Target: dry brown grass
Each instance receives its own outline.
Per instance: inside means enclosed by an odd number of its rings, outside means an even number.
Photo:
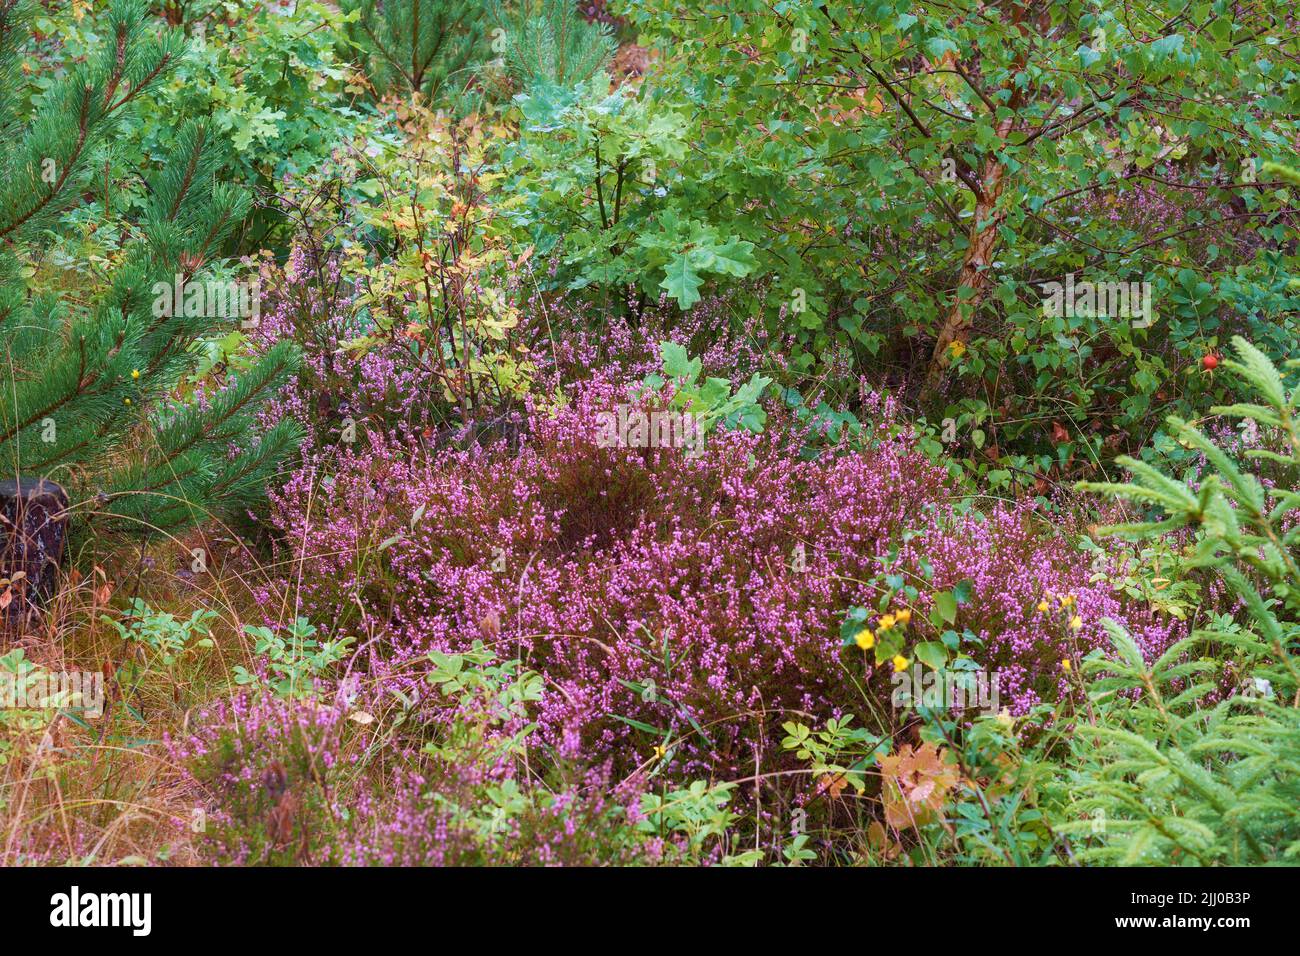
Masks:
[[[79,555],[62,578],[60,589],[35,622],[0,637],[0,657],[20,650],[27,660],[49,672],[97,672],[104,675],[104,713],[96,719],[59,711],[0,711],[0,865],[80,863],[94,865],[198,862],[190,824],[203,801],[170,760],[163,737],[183,732],[194,709],[234,688],[232,672],[237,665],[253,667],[253,647],[241,628],[245,622],[262,623],[266,610],[253,598],[253,584],[267,581],[271,570],[257,561],[226,528],[213,528],[147,546],[123,544],[104,555]],[[157,652],[135,641],[126,642],[101,617],[115,617],[136,597],[183,620],[197,609],[218,612],[211,628],[212,647],[187,651],[168,667]],[[192,547],[206,550],[208,571],[192,573]]]

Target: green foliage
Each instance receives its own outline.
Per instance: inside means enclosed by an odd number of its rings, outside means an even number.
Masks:
[[[125,648],[111,737],[172,704],[193,745],[172,750],[213,814],[195,848],[226,863],[635,863],[989,865],[1295,864],[1300,848],[1300,363],[1275,364],[1296,339],[1300,284],[1293,228],[1300,171],[1271,161],[1300,137],[1300,42],[1284,6],[1161,0],[1119,11],[1097,0],[929,5],[821,0],[654,0],[578,6],[570,0],[301,0],[291,3],[0,0],[0,420],[0,453],[13,472],[46,475],[70,487],[76,513],[114,529],[170,532],[255,505],[298,439],[297,414],[321,427],[306,501],[332,488],[339,415],[393,441],[342,455],[382,492],[376,514],[296,513],[296,487],[278,501],[304,560],[325,541],[340,574],[297,583],[314,619],[241,629],[245,666],[225,667],[209,610],[172,612],[152,593],[101,619]],[[1096,637],[1072,604],[975,600],[972,580],[935,582],[935,552],[908,546],[942,527],[946,512],[907,515],[873,553],[851,532],[841,547],[859,566],[825,579],[788,527],[771,526],[773,560],[755,577],[781,601],[798,601],[798,573],[843,597],[844,619],[778,668],[838,667],[861,702],[810,693],[777,709],[755,687],[710,688],[732,701],[716,721],[694,705],[676,628],[650,635],[641,667],[608,675],[645,705],[616,714],[472,633],[472,617],[432,629],[451,642],[412,656],[398,644],[430,634],[417,620],[452,599],[432,574],[417,607],[394,607],[395,555],[427,520],[400,489],[486,433],[511,436],[490,454],[512,456],[528,441],[512,412],[566,402],[575,366],[592,353],[643,370],[646,341],[662,352],[638,397],[715,429],[767,430],[771,399],[784,404],[771,447],[807,458],[913,442],[951,475],[956,517],[982,519],[982,499],[1006,496],[1027,510],[1004,559],[1042,570],[1041,526],[1076,541],[1134,626],[1105,621],[1110,647],[1055,660],[1054,629]],[[58,810],[34,804],[6,818],[7,845],[33,819],[99,858],[143,828],[114,750],[78,746],[76,703],[57,696],[46,707],[0,708],[0,810],[57,788]],[[882,686],[928,673],[974,693],[999,627],[1039,604],[1042,705],[981,715],[923,692],[884,702]],[[276,279],[278,346],[205,301],[208,284],[240,283],[249,254]],[[553,692],[609,726],[577,728],[628,745],[601,768],[567,757],[538,727]],[[575,478],[599,525],[652,544],[640,477],[627,494],[567,472],[546,478],[566,495]],[[1153,312],[1133,316],[1090,298],[1063,312],[1050,307],[1052,287],[1064,283],[1149,283]],[[0,685],[41,688],[60,653],[0,655]],[[1125,518],[1106,530],[1061,489],[1115,467],[1132,479],[1082,484]],[[313,353],[279,424],[258,439],[259,408],[297,372],[299,345]],[[193,664],[242,689],[239,700],[191,710]],[[131,808],[99,838],[83,841],[77,806]],[[426,528],[430,555],[458,565],[481,550]],[[357,633],[403,665],[355,675]],[[716,614],[755,614],[743,582],[723,582]],[[743,336],[747,378],[702,362]],[[529,583],[569,562],[547,544],[523,570]],[[1134,635],[1147,626],[1181,639],[1147,659]],[[493,604],[527,626],[514,574]],[[91,752],[87,800],[72,790],[77,749]],[[694,779],[697,762],[716,760],[739,779]],[[550,522],[553,502],[524,496],[536,529]],[[714,627],[714,607],[683,608],[689,627]],[[613,12],[626,49],[607,26],[583,18]],[[745,661],[707,660],[723,677]]]
[[[755,264],[744,275],[764,282],[745,306],[763,315],[770,329],[795,336],[794,370],[820,373],[837,343],[851,347],[856,368],[874,373],[882,362],[915,379],[935,365],[953,369],[931,408],[937,419],[978,412],[979,426],[962,425],[953,451],[980,460],[989,446],[1009,456],[998,477],[1008,483],[1061,473],[1149,441],[1154,412],[1186,410],[1217,388],[1213,377],[1191,374],[1203,354],[1245,329],[1265,348],[1284,349],[1298,300],[1288,284],[1295,262],[1279,212],[1291,206],[1290,190],[1260,175],[1257,159],[1295,136],[1294,40],[1274,7],[1239,17],[1223,2],[1199,9],[1204,28],[1176,30],[1182,4],[1149,4],[1134,18],[1080,2],[1015,9],[1021,25],[983,16],[976,2],[938,8],[801,0],[774,8],[757,0],[706,2],[685,18],[666,0],[628,6],[642,42],[657,46],[662,63],[637,96],[663,114],[689,110],[688,153],[659,164],[658,176],[680,218],[699,215],[718,236],[754,243]],[[1060,316],[1044,314],[1042,285],[1072,273],[1077,281],[1150,281],[1155,321],[1149,324],[1088,309]],[[992,239],[991,260],[964,286],[961,270],[979,237]],[[958,348],[931,358],[935,341],[957,316]],[[694,285],[684,276],[672,284],[681,304],[692,300]],[[1177,111],[1157,107],[1168,95],[1180,98]],[[625,282],[625,269],[612,268],[606,281]]]
[[[914,659],[935,670],[950,665],[958,673],[979,669],[967,652],[983,643],[969,628],[956,629],[959,609],[970,602],[973,586],[969,579],[963,579],[950,589],[934,590],[930,596],[929,627],[938,640],[916,641],[917,631],[908,627],[912,622],[912,609],[922,594],[919,587],[932,581],[934,570],[928,560],[922,560],[919,577],[900,566],[898,548],[892,548],[890,553],[876,559],[882,568],[868,580],[879,594],[876,615],[866,606],[852,606],[847,610],[839,629],[840,645],[844,650],[855,647],[862,651],[870,651],[875,665],[883,665],[900,656],[906,663]]]
[[[971,723],[959,722],[942,707],[918,707],[923,745],[900,744],[889,736],[850,726],[851,718],[830,721],[819,731],[794,721],[782,724],[788,734],[781,744],[811,769],[815,786],[803,817],[801,835],[837,843],[836,822],[846,819],[843,811],[831,813],[830,806],[841,802],[851,808],[855,842],[865,838],[860,861],[881,864],[904,862],[916,865],[1045,865],[1056,860],[1058,841],[1039,802],[1039,790],[1056,770],[1032,748],[1023,747],[1013,730],[1013,721],[1004,715],[978,717]],[[810,859],[797,837],[782,853],[787,858]]]
[[[488,750],[492,759],[523,756],[525,742],[537,725],[527,720],[527,706],[541,699],[543,682],[539,673],[523,669],[518,659],[496,663],[496,656],[478,640],[470,650],[458,655],[433,651],[428,656],[434,667],[426,678],[444,696],[455,701],[457,718],[443,740],[426,745],[426,752],[451,760],[459,760]],[[507,727],[512,732],[504,739],[493,739],[494,731]]]
[[[1064,834],[1081,836],[1074,853],[1081,861],[1141,865],[1177,863],[1251,865],[1295,859],[1300,850],[1300,762],[1300,723],[1295,702],[1285,696],[1296,684],[1292,675],[1275,686],[1261,675],[1286,673],[1288,669],[1255,634],[1199,630],[1148,665],[1127,633],[1108,621],[1115,653],[1085,660],[1084,673],[1093,677],[1088,691],[1097,715],[1097,724],[1079,724],[1070,786],[1072,819],[1057,828]],[[1210,707],[1196,706],[1215,686],[1216,660],[1188,658],[1207,643],[1232,649],[1236,664],[1248,675],[1243,690]]]
[[[173,34],[188,36],[181,55],[119,126],[112,149],[104,155],[115,188],[102,198],[112,210],[133,213],[143,209],[149,197],[137,175],[141,154],[155,160],[172,152],[177,146],[178,116],[203,116],[223,148],[216,152],[216,176],[256,192],[273,189],[287,175],[313,170],[334,153],[379,133],[377,119],[361,98],[365,87],[340,46],[341,15],[333,5],[308,0],[248,5],[235,16],[224,0],[192,0],[169,11],[179,23]],[[31,79],[36,91],[48,89],[80,58],[100,55],[109,39],[105,29],[109,4],[72,6],[34,19],[35,27],[59,41],[49,54],[50,63]],[[242,251],[285,234],[285,209],[259,202],[228,242]],[[102,205],[91,204],[83,220],[75,207],[66,214],[82,227],[77,237],[88,256],[111,254],[120,240]],[[73,237],[61,235],[57,241],[69,243]]]
[[[186,651],[198,648],[209,649],[215,646],[210,636],[211,622],[217,618],[217,612],[209,610],[195,610],[188,619],[177,619],[173,614],[155,610],[143,599],[135,597],[119,619],[103,614],[100,619],[114,629],[121,640],[140,643],[157,654],[164,667],[171,668]]]
[[[459,415],[463,425],[523,395],[532,377],[533,364],[515,330],[520,318],[512,297],[510,277],[528,257],[513,260],[506,239],[505,212],[515,201],[503,187],[499,170],[501,127],[477,116],[455,120],[414,105],[407,111],[412,140],[380,149],[359,174],[369,174],[355,183],[356,197],[349,210],[350,228],[338,230],[341,258],[359,286],[355,299],[366,333],[343,344],[355,359],[396,338],[412,350],[415,363],[434,370],[438,388],[425,398],[427,406]]]
[[[600,75],[571,87],[540,82],[516,98],[522,119],[519,140],[505,155],[513,174],[511,188],[522,200],[510,217],[541,255],[561,255],[564,267],[555,280],[571,289],[588,289],[597,296],[639,297],[638,311],[665,292],[683,309],[698,303],[705,278],[745,278],[759,266],[754,242],[718,224],[710,203],[702,202],[678,164],[687,158],[694,126],[674,104],[652,101],[625,87],[612,91],[607,77]]]
[[[673,386],[670,408],[695,416],[702,431],[706,433],[719,425],[729,429],[743,428],[752,432],[761,432],[766,422],[766,410],[758,403],[771,380],[756,373],[733,393],[731,383],[725,379],[710,377],[699,383],[702,366],[700,358],[690,359],[685,349],[677,343],[666,341],[661,343],[663,377],[654,373],[645,379],[643,384],[653,391],[659,391],[670,381]]]
[[[1214,414],[1247,419],[1260,429],[1265,446],[1245,451],[1255,470],[1242,467],[1193,425],[1172,417],[1171,434],[1203,454],[1210,468],[1197,488],[1175,480],[1143,461],[1119,459],[1135,476],[1130,484],[1087,484],[1083,488],[1158,509],[1155,515],[1108,530],[1145,539],[1177,529],[1193,529],[1194,543],[1182,567],[1212,570],[1242,603],[1250,627],[1238,628],[1225,618],[1214,618],[1149,663],[1121,627],[1107,621],[1114,653],[1092,656],[1083,663],[1096,723],[1080,724],[1072,808],[1105,821],[1104,838],[1079,851],[1084,859],[1130,864],[1167,862],[1256,864],[1296,858],[1300,851],[1300,690],[1300,568],[1296,558],[1300,432],[1297,428],[1297,392],[1263,353],[1238,336],[1233,342],[1237,358],[1222,365],[1251,389],[1256,400],[1213,409]],[[1280,470],[1267,485],[1257,473],[1263,466]],[[1084,824],[1075,822],[1062,829],[1077,832]]]
[[[966,729],[941,710],[927,713],[922,738],[950,746],[953,761],[961,778],[946,808],[946,828],[942,822],[923,828],[929,859],[940,858],[954,865],[993,865],[1046,866],[1061,859],[1059,837],[1044,807],[1041,792],[1059,769],[1044,760],[1040,749],[1026,746],[1015,735],[1013,721],[1005,715],[979,717]]]
[[[1143,603],[1160,612],[1185,621],[1200,605],[1203,590],[1200,580],[1182,575],[1176,579],[1170,576],[1180,565],[1180,556],[1169,539],[1160,538],[1129,544],[1115,538],[1100,545],[1085,535],[1079,542],[1080,549],[1092,555],[1091,581],[1108,583],[1117,594]]]
[[[17,749],[15,741],[20,737],[38,734],[49,724],[50,712],[43,710],[5,706],[11,701],[0,699],[0,768],[11,762]],[[16,648],[0,656],[0,693],[13,695],[13,703],[37,693],[37,689],[48,679],[48,672],[27,658],[24,648]],[[4,791],[0,789],[0,809],[5,808],[6,798]],[[66,702],[55,699],[50,702],[53,707]]]
[[[219,256],[221,243],[248,213],[248,195],[214,180],[216,146],[209,126],[183,123],[170,157],[146,175],[148,199],[105,284],[68,295],[40,257],[47,231],[59,228],[61,213],[80,198],[97,166],[97,152],[111,139],[129,107],[174,67],[183,49],[176,34],[153,35],[137,0],[117,0],[107,17],[108,45],[43,92],[40,113],[30,118],[12,95],[0,124],[20,130],[0,156],[0,232],[6,243],[0,258],[0,349],[12,376],[0,413],[0,448],[10,469],[60,480],[115,526],[137,532],[173,529],[252,503],[279,460],[297,441],[298,428],[285,421],[256,442],[250,432],[258,402],[287,379],[298,359],[293,346],[281,344],[205,403],[178,401],[144,428],[140,415],[168,395],[197,364],[196,344],[230,318],[230,302],[193,304],[192,291],[204,292],[202,264]],[[25,6],[10,4],[0,12],[0,64],[14,60]],[[178,277],[184,297],[170,294]]]
[[[704,781],[696,780],[687,787],[660,794],[648,793],[642,795],[640,808],[642,816],[636,827],[642,833],[664,837],[678,835],[686,838],[688,858],[704,857],[711,844],[726,841],[732,824],[739,818],[729,806],[734,788],[732,784],[711,785]]]
[[[170,141],[175,113],[210,116],[213,129],[231,142],[219,175],[251,189],[270,189],[286,175],[312,170],[336,151],[349,148],[373,133],[374,119],[356,102],[360,91],[350,74],[349,65],[334,49],[340,14],[328,4],[297,0],[290,15],[267,4],[245,17],[206,19],[207,29],[201,37],[192,37],[188,52],[156,107],[142,114],[140,135],[146,149],[165,148]],[[239,241],[247,248],[284,232],[284,213],[268,204],[258,204]]]
[[[814,405],[810,405],[801,392],[794,388],[784,388],[780,393],[783,401],[805,434],[805,443],[800,453],[803,458],[814,459],[828,447],[838,446],[846,437],[850,442],[857,442],[863,435],[862,423],[851,410],[834,408],[823,396]]]
[[[890,743],[880,735],[861,727],[852,727],[852,714],[840,719],[831,718],[821,730],[815,730],[802,723],[787,721],[781,725],[788,735],[781,740],[783,749],[794,752],[799,760],[807,762],[816,778],[825,786],[844,782],[852,785],[857,793],[862,794],[866,791],[868,770],[877,765],[878,759],[889,751]]]
[[[311,697],[315,694],[315,680],[327,676],[333,666],[346,658],[350,646],[355,643],[355,638],[347,637],[324,640],[316,640],[317,628],[304,618],[298,617],[284,628],[284,633],[264,626],[244,625],[244,632],[255,639],[254,653],[265,657],[269,672],[264,679],[240,666],[233,668],[235,683],[242,685],[265,683],[280,698]]]

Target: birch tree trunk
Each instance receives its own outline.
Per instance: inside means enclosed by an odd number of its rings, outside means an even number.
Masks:
[[[989,282],[988,270],[998,243],[998,230],[1006,214],[998,207],[1005,183],[1006,166],[993,154],[983,164],[967,252],[964,259],[954,300],[946,314],[938,335],[926,375],[925,394],[933,396],[941,384],[946,370],[951,361],[953,344],[959,342],[963,345],[967,342],[975,316],[987,293]],[[998,140],[1004,143],[1015,125],[1015,116],[1001,120],[997,128]]]

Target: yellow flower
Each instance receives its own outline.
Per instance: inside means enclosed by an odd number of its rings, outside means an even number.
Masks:
[[[1067,674],[1071,673],[1072,669],[1072,665],[1070,659],[1063,659],[1061,662],[1061,667],[1063,671]]]
[[[878,630],[887,630],[893,627],[896,621],[896,616],[891,613],[880,617],[877,622]]]
[[[855,638],[855,642],[858,648],[864,651],[868,650],[874,647],[875,643],[875,635],[868,629],[864,628],[857,632]]]
[[[1060,606],[1063,608],[1067,608],[1072,607],[1075,603],[1076,598],[1072,595],[1067,595],[1060,598]]]
[[[901,655],[896,655],[892,660],[893,667],[895,672],[901,672],[907,669],[909,665],[909,661]]]
[[[1077,631],[1081,629],[1083,625],[1082,618],[1078,615],[1074,615],[1069,622],[1069,628],[1072,630]]]
[[[953,359],[957,359],[961,357],[966,350],[966,344],[958,340],[954,340],[949,344],[948,348]]]
[[[1001,709],[996,718],[997,723],[1005,729],[1011,729],[1014,725],[1014,719],[1011,715],[1008,708],[1005,707]]]
[[[1047,600],[1041,600],[1037,606],[1038,612],[1049,612],[1050,606]]]
[[[141,372],[137,369],[133,369],[131,375],[132,379],[139,379]]]
[[[907,625],[910,621],[911,613],[911,609],[904,609],[897,611],[895,616],[898,624]]]
[[[132,400],[128,397],[129,398],[124,398],[124,404],[128,406],[132,405]]]
[[[657,760],[663,759],[667,753],[667,748],[663,745],[655,745],[653,752],[653,758]]]

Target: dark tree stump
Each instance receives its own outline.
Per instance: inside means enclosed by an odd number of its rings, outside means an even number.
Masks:
[[[0,617],[0,621],[14,622],[25,618],[53,595],[57,586],[58,568],[63,555],[66,539],[68,496],[60,485],[46,479],[20,478],[0,480],[0,582],[0,602],[8,592],[10,598]]]

